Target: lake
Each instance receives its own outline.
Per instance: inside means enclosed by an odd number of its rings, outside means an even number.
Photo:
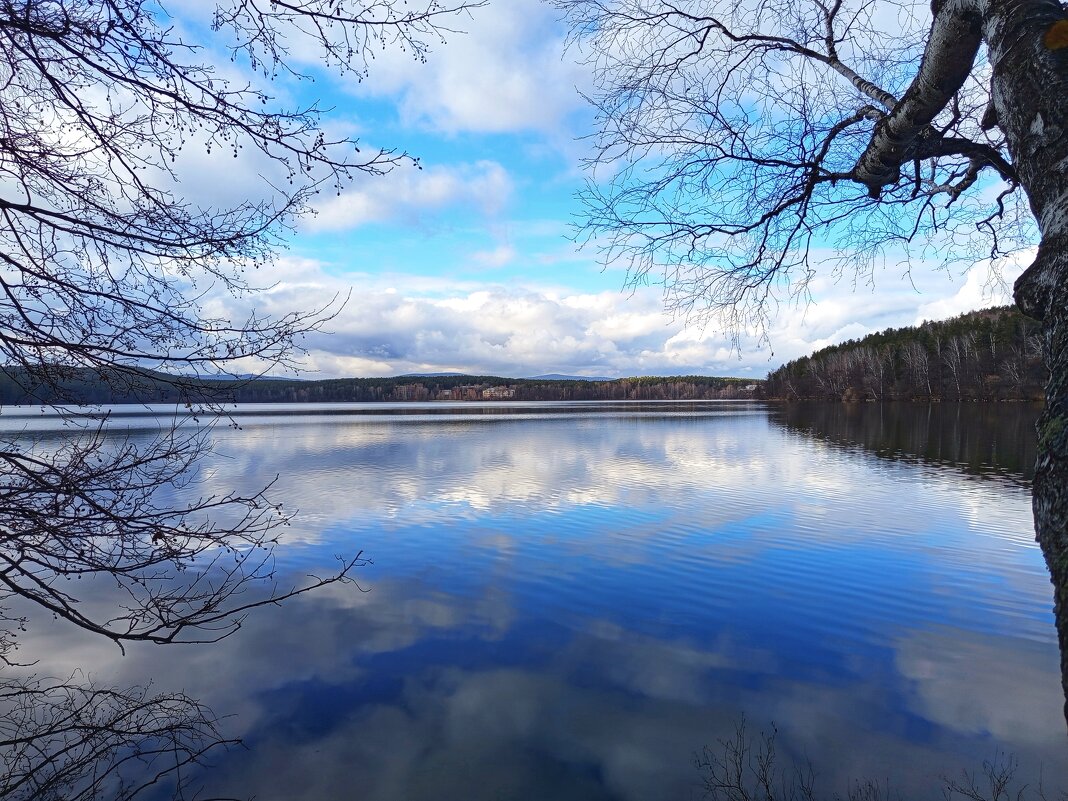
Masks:
[[[355,574],[361,588],[336,586],[254,614],[237,634],[213,646],[132,647],[124,657],[110,644],[46,620],[30,627],[22,650],[41,659],[36,671],[60,675],[79,669],[98,681],[183,689],[207,703],[247,748],[216,754],[201,780],[206,794],[275,799],[692,799],[703,795],[695,754],[732,735],[742,719],[753,734],[775,730],[781,765],[812,763],[819,795],[844,794],[856,780],[879,779],[908,799],[941,799],[942,776],[981,769],[983,761],[1014,754],[1020,779],[1068,791],[1068,744],[1048,574],[1033,538],[1029,488],[1036,410],[1020,404],[775,406],[749,402],[440,404],[246,407],[233,417],[241,428],[217,426],[191,492],[257,488],[278,477],[272,494],[301,511],[277,552],[280,582],[331,570],[335,555],[361,552],[373,561]],[[5,407],[3,426],[45,438],[65,436],[49,415]],[[117,407],[112,427],[147,437],[157,421],[144,409]]]

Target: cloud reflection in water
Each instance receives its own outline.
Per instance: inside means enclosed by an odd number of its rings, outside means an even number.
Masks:
[[[805,434],[758,411],[724,416],[611,418],[583,415],[540,420],[380,421],[349,417],[299,421],[268,418],[216,433],[218,457],[206,467],[200,489],[262,484],[279,473],[278,492],[303,512],[280,556],[283,570],[302,573],[360,547],[376,562],[359,576],[369,593],[333,589],[252,618],[239,635],[209,649],[138,649],[127,659],[65,639],[66,654],[53,644],[53,662],[75,661],[108,678],[184,689],[211,705],[251,747],[220,759],[208,777],[211,791],[272,798],[697,798],[693,751],[732,732],[732,721],[745,714],[757,728],[776,722],[784,752],[813,759],[826,791],[843,791],[850,779],[889,776],[907,798],[938,797],[940,774],[978,766],[997,746],[1018,753],[1022,770],[1064,787],[1065,740],[1049,588],[1039,552],[1019,535],[1030,526],[1029,496],[1022,482],[974,479],[957,470],[884,458]]]

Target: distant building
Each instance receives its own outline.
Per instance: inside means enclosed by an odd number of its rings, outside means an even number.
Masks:
[[[422,384],[406,384],[404,385],[398,385],[394,387],[392,394],[394,400],[404,401],[419,400],[424,400],[428,397],[428,392]]]
[[[501,386],[489,387],[482,390],[481,395],[482,399],[491,400],[501,400],[514,398],[515,389],[511,387]]]

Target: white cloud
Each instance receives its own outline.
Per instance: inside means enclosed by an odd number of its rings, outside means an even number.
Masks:
[[[314,342],[344,366],[347,359],[379,356],[390,363],[394,373],[433,368],[517,376],[553,372],[618,375],[677,369],[686,372],[723,372],[723,365],[711,365],[708,360],[717,353],[719,342],[697,340],[684,349],[674,342],[680,328],[661,313],[656,296],[630,300],[611,292],[588,295],[560,295],[542,290],[494,287],[445,298],[393,295],[360,298],[358,313],[339,321],[333,336]],[[628,325],[618,326],[611,334],[598,333],[598,324],[604,316],[628,319]],[[629,303],[636,309],[622,316],[622,307]]]
[[[730,358],[725,339],[689,328],[663,313],[659,292],[652,290],[630,295],[615,291],[585,292],[531,284],[518,286],[402,276],[332,275],[312,260],[284,259],[259,275],[262,284],[277,280],[270,290],[237,300],[219,296],[211,302],[209,313],[231,319],[241,319],[252,305],[259,314],[281,315],[295,309],[324,306],[331,298],[353,291],[345,307],[329,324],[330,334],[311,334],[304,343],[310,349],[306,367],[323,375],[382,375],[444,370],[517,376],[554,372],[599,375],[669,372],[736,373],[738,363]]]
[[[317,214],[306,221],[305,226],[310,231],[335,231],[353,228],[370,223],[391,221],[418,222],[423,213],[455,207],[471,209],[485,215],[498,214],[508,201],[512,191],[512,181],[507,171],[499,163],[485,160],[469,164],[435,166],[427,169],[399,168],[384,176],[370,178],[317,206]]]
[[[473,254],[472,258],[476,263],[489,268],[497,268],[502,267],[512,262],[516,256],[516,252],[514,247],[508,244],[501,244],[496,247],[488,250],[478,251]]]
[[[280,315],[296,309],[323,306],[334,296],[352,294],[345,308],[328,324],[330,334],[313,334],[304,342],[310,351],[306,367],[322,376],[379,376],[418,372],[454,371],[519,377],[550,372],[585,375],[706,374],[761,377],[785,361],[811,353],[815,349],[890,327],[908,326],[921,319],[941,318],[1008,299],[982,293],[987,268],[980,264],[958,279],[941,272],[917,271],[914,284],[893,275],[882,276],[877,289],[854,288],[849,282],[813,281],[813,303],[781,307],[768,332],[770,345],[751,334],[740,337],[740,353],[734,349],[732,333],[672,318],[663,310],[660,289],[651,286],[629,294],[613,288],[591,292],[531,281],[509,284],[426,276],[343,273],[314,261],[286,258],[260,276],[263,283],[278,282],[269,290],[238,301],[222,298],[212,301],[211,313],[236,320],[253,304],[258,313]],[[536,259],[504,245],[471,256],[483,265],[514,260],[515,267]]]
[[[946,319],[973,310],[994,305],[1007,305],[1013,303],[1011,285],[1014,280],[1034,257],[1034,250],[1028,250],[1015,255],[1011,262],[1002,266],[1000,276],[992,275],[989,265],[984,263],[973,266],[967,273],[964,281],[957,292],[951,296],[935,299],[921,306],[914,322]]]
[[[438,131],[511,132],[522,131],[559,132],[565,116],[584,105],[575,88],[588,82],[587,71],[564,53],[565,29],[556,19],[554,10],[539,0],[507,0],[471,10],[469,19],[459,19],[454,26],[463,32],[448,37],[448,42],[432,50],[429,64],[419,64],[394,48],[375,60],[371,79],[358,87],[355,91],[380,95],[399,94],[401,115],[407,122],[427,125]]]

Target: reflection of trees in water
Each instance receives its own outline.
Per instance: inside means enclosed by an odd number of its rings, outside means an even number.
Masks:
[[[194,482],[198,462],[209,444],[206,430],[166,430],[149,439],[136,441],[97,427],[61,441],[49,449],[39,445],[22,453],[27,444],[0,438],[0,601],[30,601],[36,614],[44,612],[123,646],[132,642],[214,642],[236,631],[247,611],[347,578],[350,571],[362,562],[358,556],[345,561],[334,575],[281,591],[274,584],[273,546],[287,518],[263,492],[208,494],[178,503],[170,496]],[[92,584],[101,600],[88,604],[83,597],[86,583]]]
[[[197,380],[247,370],[265,374],[292,362],[302,336],[317,331],[340,306],[331,301],[318,310],[265,313],[248,299],[259,289],[244,271],[272,263],[280,239],[326,184],[341,192],[356,175],[378,175],[413,159],[389,149],[359,149],[355,138],[325,132],[322,109],[277,103],[263,89],[275,79],[296,74],[287,47],[297,37],[303,58],[314,53],[342,76],[361,76],[379,49],[400,49],[420,59],[466,4],[417,3],[304,0],[293,3],[212,2],[212,39],[261,78],[228,78],[198,45],[189,23],[206,10],[169,12],[141,0],[16,2],[0,2],[0,159],[3,175],[0,256],[4,264],[0,327],[0,379],[16,396],[51,406],[88,401],[80,392],[88,378],[114,395],[196,402],[220,412],[219,397]],[[225,489],[170,505],[167,496],[187,488],[207,440],[171,424],[149,443],[107,442],[90,410],[66,408],[58,411],[79,423],[69,445],[50,450],[21,430],[0,438],[0,605],[32,606],[29,617],[53,617],[116,643],[214,641],[237,629],[248,609],[344,578],[351,559],[332,576],[275,592],[271,549],[286,519],[259,489],[245,495]],[[181,795],[180,767],[221,743],[210,714],[191,698],[132,689],[101,689],[83,680],[24,682],[12,676],[10,628],[23,624],[0,610],[1,794],[9,798],[127,798],[167,773]],[[190,148],[225,150],[262,180],[234,193],[188,181],[208,165],[185,156]]]
[[[815,801],[826,798],[838,801],[882,801],[903,798],[894,786],[894,778],[874,779],[852,779],[843,796],[837,792],[828,797],[818,786],[816,771],[808,760],[780,760],[776,747],[777,731],[762,732],[757,736],[750,735],[743,718],[736,726],[733,736],[720,740],[716,746],[706,746],[695,757],[695,766],[702,772],[705,797],[715,801]],[[958,777],[943,776],[940,794],[945,801],[1046,801],[1051,798],[1041,780],[1032,784],[1017,776],[1018,764],[1014,756],[998,752],[977,771],[962,770]],[[1056,797],[1068,800],[1068,794],[1062,793]]]
[[[197,701],[181,693],[153,693],[146,686],[123,689],[96,686],[78,675],[66,680],[33,678],[0,681],[0,797],[13,801],[87,801],[100,798],[127,801],[149,788],[166,785],[175,799],[195,793],[183,771],[202,760],[208,752],[237,743],[222,736],[212,713]]]
[[[195,480],[197,462],[209,442],[206,429],[194,429],[187,434],[173,428],[143,440],[110,434],[105,427],[83,422],[61,440],[31,442],[27,436],[0,438],[0,670],[0,797],[34,799],[131,798],[147,787],[167,783],[179,799],[184,793],[182,769],[224,743],[210,711],[186,695],[150,693],[145,687],[101,688],[76,676],[64,681],[11,677],[41,654],[16,654],[19,630],[50,617],[116,643],[149,642],[160,644],[218,641],[238,630],[248,612],[336,582],[348,582],[348,572],[362,562],[358,555],[324,578],[313,578],[283,589],[274,582],[273,546],[286,519],[261,492],[196,495],[183,502],[176,497]]]
[[[781,405],[772,414],[785,428],[843,447],[861,447],[883,458],[952,467],[974,475],[995,475],[1030,485],[1037,455],[1036,423],[1041,408],[1024,404],[889,404],[803,403]],[[1054,589],[1054,610],[1060,651],[1062,684],[1065,696],[1065,718],[1068,723],[1068,568],[1058,565],[1050,548],[1043,547],[1043,553]]]
[[[773,410],[772,417],[787,428],[830,443],[847,447],[859,446],[883,458],[953,467],[973,475],[997,475],[1027,483],[1032,479],[1037,451],[1035,425],[1040,409],[1030,404],[921,404],[898,403],[876,404],[820,403],[783,404]]]

